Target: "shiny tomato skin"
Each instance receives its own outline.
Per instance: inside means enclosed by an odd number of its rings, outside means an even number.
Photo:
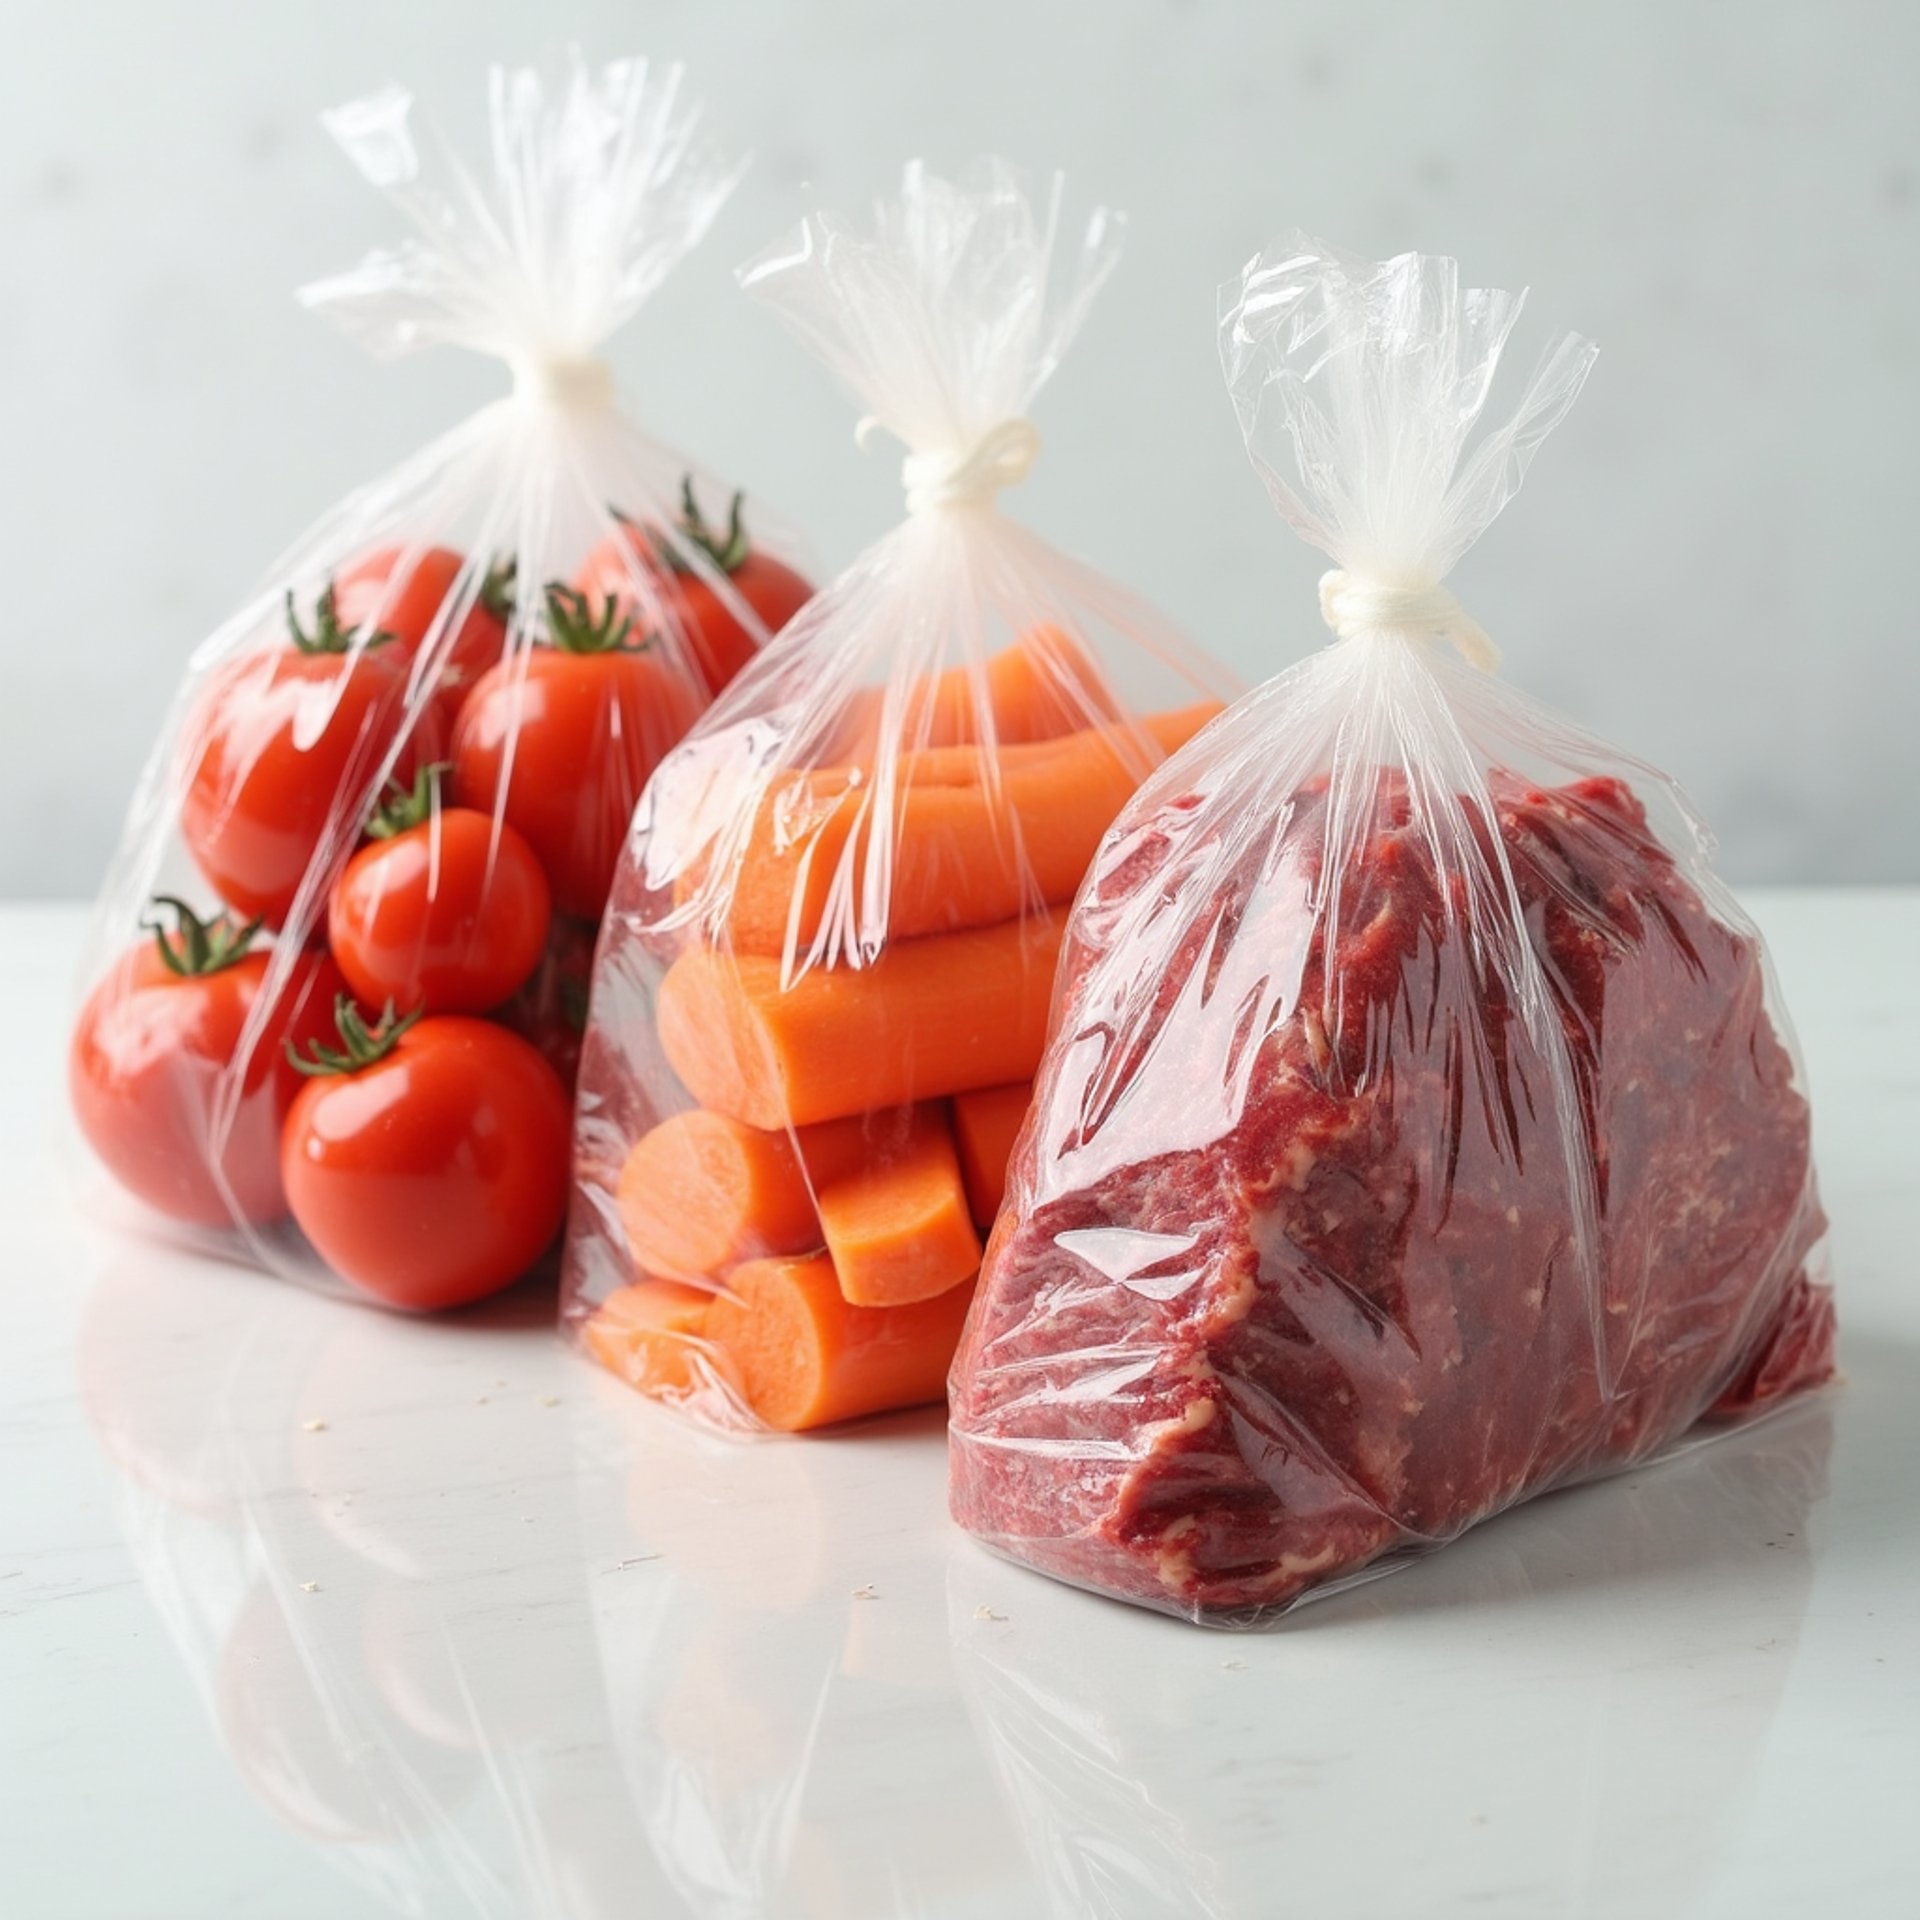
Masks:
[[[218,1162],[233,1197],[231,1210],[215,1179],[212,1133],[221,1080],[235,1057],[243,1029],[261,994],[271,955],[255,951],[212,973],[186,978],[171,971],[149,941],[126,952],[89,996],[78,1019],[69,1049],[69,1094],[82,1134],[117,1182],[157,1211],[196,1224],[269,1223],[288,1211],[280,1175],[280,1129],[302,1083],[284,1055],[289,1038],[298,1047],[334,1037],[333,1004],[347,983],[325,954],[303,954],[245,1069],[242,1094]]]
[[[548,875],[556,913],[596,921],[605,905],[632,813],[651,771],[698,717],[706,698],[656,650],[576,653],[542,645],[496,667],[477,683],[461,711],[453,742],[451,792],[455,804],[503,818],[528,840]]]
[[[464,559],[457,551],[436,546],[421,551],[398,586],[392,580],[406,553],[402,548],[389,547],[372,552],[340,571],[334,582],[336,620],[350,634],[369,621],[391,636],[396,663],[409,666],[426,638],[445,600],[456,592]],[[449,736],[465,698],[476,680],[503,657],[508,638],[505,620],[476,595],[449,642],[442,642],[443,655],[433,697],[443,732]]]
[[[404,548],[390,547],[374,551],[341,570],[334,580],[336,620],[350,634],[369,621],[391,636],[401,658],[410,662],[430,632],[444,602],[456,592],[465,557],[449,548],[429,547],[418,553],[404,578],[395,586],[394,575],[406,556]],[[446,654],[446,664],[472,679],[499,661],[506,642],[506,623],[476,595],[459,625]]]
[[[384,648],[353,654],[307,653],[288,647],[242,656],[216,671],[188,722],[182,746],[182,835],[197,866],[228,906],[275,929],[284,924],[305,874],[341,809],[353,801],[406,724],[406,680],[403,664],[382,658]],[[412,730],[398,756],[392,777],[408,785],[417,768],[439,758],[445,736],[440,721],[430,708]]]
[[[551,915],[551,892],[543,869],[527,840],[511,826],[468,809],[449,806],[388,839],[372,841],[355,854],[334,886],[328,913],[328,945],[351,987],[364,1005],[439,1013],[484,1013],[510,999],[530,977],[544,955]]]
[[[685,627],[695,636],[694,643],[711,690],[717,695],[754,656],[759,642],[721,601],[710,583],[693,574],[677,576]],[[729,577],[731,587],[754,612],[769,637],[776,635],[812,596],[812,586],[791,568],[765,554],[753,553]]]
[[[596,612],[611,600],[644,624],[636,605],[632,578],[637,571],[652,580],[683,634],[710,693],[716,696],[754,655],[760,641],[719,598],[711,584],[697,574],[660,568],[641,530],[623,526],[592,549],[574,582]],[[812,586],[792,568],[755,549],[728,577],[732,588],[756,615],[769,636],[776,634],[812,595]]]
[[[392,1307],[434,1312],[482,1299],[518,1279],[550,1245],[564,1219],[569,1183],[570,1105],[555,1073],[530,1044],[493,1022],[464,1016],[429,1016],[403,1033],[387,1056],[352,1073],[310,1078],[293,1103],[282,1137],[281,1173],[294,1218],[319,1253],[339,1276]]]

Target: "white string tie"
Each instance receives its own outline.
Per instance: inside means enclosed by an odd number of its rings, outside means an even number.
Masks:
[[[939,508],[988,504],[1001,488],[1016,483],[1027,475],[1043,444],[1037,429],[1024,417],[1009,417],[992,426],[972,447],[911,452],[903,459],[901,474],[908,513],[917,514]],[[868,415],[856,425],[855,438],[862,451],[868,450],[882,423]]]
[[[613,369],[605,359],[595,356],[579,357],[525,358],[513,362],[515,399],[526,403],[567,409],[598,410],[612,406],[617,393]]]
[[[1329,628],[1341,639],[1368,632],[1387,632],[1428,637],[1448,642],[1473,666],[1490,673],[1497,669],[1501,656],[1494,642],[1464,609],[1455,595],[1439,583],[1417,588],[1397,588],[1334,568],[1320,577],[1319,590],[1321,613]]]

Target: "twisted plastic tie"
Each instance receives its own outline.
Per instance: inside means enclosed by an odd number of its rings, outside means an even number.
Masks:
[[[1497,646],[1464,609],[1456,596],[1438,582],[1421,588],[1398,588],[1333,569],[1322,575],[1319,586],[1321,612],[1329,628],[1341,639],[1370,631],[1432,637],[1449,643],[1471,664],[1487,673],[1496,670],[1501,659]]]
[[[576,357],[528,358],[514,362],[514,398],[539,405],[590,410],[610,407],[615,400],[616,385],[612,367],[605,359],[595,356]]]
[[[917,514],[940,508],[986,504],[1003,488],[1025,478],[1042,446],[1041,436],[1031,422],[1022,417],[1009,417],[993,426],[969,447],[911,452],[903,459],[901,475],[909,514]],[[867,451],[882,425],[874,416],[866,416],[855,427],[856,444]]]

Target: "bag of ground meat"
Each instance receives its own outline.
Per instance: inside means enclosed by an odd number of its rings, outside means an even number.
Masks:
[[[410,236],[301,296],[381,358],[446,344],[502,361],[512,389],[331,509],[197,652],[139,788],[96,914],[88,987],[71,1050],[72,1103],[96,1158],[156,1218],[259,1264],[417,1310],[456,1305],[505,1286],[546,1253],[564,1220],[570,1158],[569,1082],[578,1053],[595,932],[635,802],[658,760],[808,589],[795,573],[750,546],[739,498],[647,434],[619,405],[603,346],[705,233],[738,174],[706,137],[678,70],[628,62],[492,75],[489,166],[470,172],[397,88],[328,113],[325,125]]]
[[[1643,1459],[1700,1424],[1735,1419],[1830,1377],[1834,1331],[1804,1089],[1759,938],[1708,869],[1710,843],[1670,781],[1552,716],[1495,678],[1495,650],[1442,582],[1494,518],[1585,379],[1594,349],[1569,337],[1545,355],[1510,414],[1488,399],[1521,299],[1459,286],[1452,260],[1408,255],[1371,266],[1297,235],[1250,264],[1223,318],[1224,363],[1253,458],[1286,519],[1335,560],[1319,597],[1336,642],[1244,699],[1146,781],[1103,841],[1068,927],[1048,1048],[952,1379],[951,1504],[961,1524],[1011,1557],[1083,1586],[1210,1624],[1243,1624],[1405,1560],[1526,1496]]]
[[[1223,679],[1134,597],[1030,535],[995,505],[1040,451],[1028,412],[1117,258],[1119,223],[1104,211],[1067,226],[1058,185],[1036,199],[1009,167],[992,162],[954,183],[914,166],[867,226],[820,214],[741,276],[834,368],[862,405],[861,445],[883,434],[903,444],[907,518],[819,595],[665,761],[644,797],[596,960],[593,1023],[582,1065],[565,1315],[590,1355],[647,1393],[722,1428],[801,1430],[940,1398],[1041,1046],[1063,918],[1101,836],[1144,774],[1218,712]]]

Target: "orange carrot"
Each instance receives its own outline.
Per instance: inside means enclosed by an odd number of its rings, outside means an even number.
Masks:
[[[982,1233],[989,1231],[1003,1204],[1009,1158],[1031,1101],[1031,1083],[1023,1082],[957,1094],[952,1103],[954,1135],[973,1222]]]
[[[913,703],[901,737],[912,746],[971,745],[980,739],[978,704],[983,693],[996,744],[1003,746],[1051,739],[1122,717],[1101,668],[1084,644],[1058,626],[1047,624],[1034,629],[978,666],[947,669],[930,682],[927,701]]]
[[[897,1151],[913,1135],[914,1110],[863,1115],[801,1127],[794,1133],[754,1128],[721,1114],[695,1108],[661,1122],[633,1144],[618,1179],[617,1205],[636,1264],[650,1276],[717,1278],[725,1269],[747,1258],[805,1252],[823,1245],[813,1192]]]
[[[771,1427],[793,1432],[940,1399],[972,1290],[964,1285],[910,1306],[871,1308],[847,1303],[830,1259],[821,1257],[747,1262],[734,1272],[708,1318],[707,1331],[727,1359],[748,1405]]]
[[[680,1397],[695,1390],[704,1381],[700,1360],[709,1313],[717,1298],[712,1292],[664,1280],[643,1280],[615,1290],[586,1321],[581,1333],[588,1352],[601,1365],[642,1392],[658,1397]]]
[[[891,805],[890,872],[886,875],[887,935],[893,939],[995,924],[1042,906],[1070,902],[1104,833],[1151,764],[1179,746],[1220,710],[1211,702],[1143,720],[1144,741],[1128,728],[1098,728],[990,752],[969,746],[936,747],[902,757],[891,803],[875,795],[871,779],[831,767],[785,779],[767,796],[733,878],[726,926],[731,943],[746,953],[782,954],[791,929],[799,944],[810,943],[830,914],[850,931],[864,915],[862,896],[876,840],[876,809]]]
[[[813,966],[783,986],[780,960],[688,945],[661,982],[656,1010],[658,1038],[668,1063],[698,1103],[753,1127],[767,1129],[872,1113],[929,1098],[1031,1076],[1040,1060],[1061,929],[1058,922],[1039,916],[994,927],[895,942],[863,968]]]
[[[911,687],[894,718],[892,736],[904,750],[976,744],[982,737],[980,709],[984,702],[993,740],[1001,746],[1046,740],[1121,718],[1121,712],[1097,660],[1085,644],[1056,625],[1042,624],[979,664],[953,667]],[[845,720],[831,738],[837,754],[816,757],[821,765],[833,757],[871,768],[879,749],[883,688],[860,688],[849,701]]]
[[[937,1106],[919,1107],[909,1134],[893,1152],[873,1155],[865,1164],[818,1188],[819,1224],[844,1297],[855,1306],[898,1307],[931,1298],[974,1277],[980,1266],[982,1247],[970,1216],[958,1158],[946,1116]]]
[[[721,1115],[696,1109],[670,1117],[640,1138],[629,1152],[618,1180],[617,1205],[637,1266],[660,1275],[710,1275],[742,1259],[762,1254],[800,1251],[818,1243],[814,1205],[788,1133],[752,1129]]]

